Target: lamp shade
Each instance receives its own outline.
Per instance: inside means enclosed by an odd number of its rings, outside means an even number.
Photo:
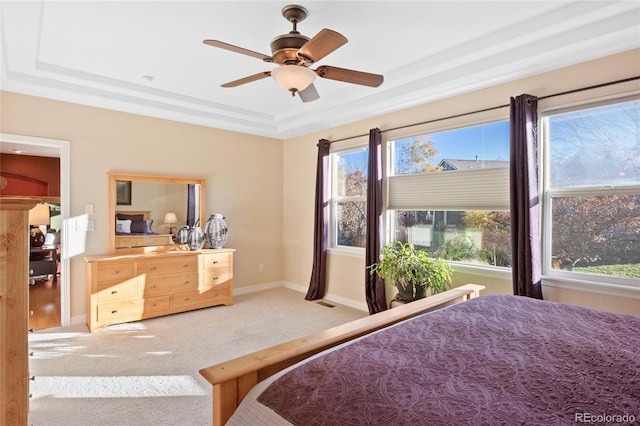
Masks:
[[[271,75],[276,82],[282,87],[294,94],[298,91],[301,91],[307,88],[314,81],[316,76],[315,72],[304,66],[296,65],[284,65],[278,67],[271,71]]]
[[[175,212],[174,212],[171,211],[166,213],[164,219],[164,223],[170,225],[179,223],[176,215]]]
[[[29,224],[34,226],[45,225],[50,225],[50,217],[49,204],[45,203],[40,203],[31,209],[30,208],[29,217]]]

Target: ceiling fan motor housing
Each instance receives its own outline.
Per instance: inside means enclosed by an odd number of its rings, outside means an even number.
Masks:
[[[281,35],[273,39],[270,44],[273,58],[275,63],[280,64],[295,64],[301,62],[297,55],[297,51],[310,39],[294,30],[288,34]]]

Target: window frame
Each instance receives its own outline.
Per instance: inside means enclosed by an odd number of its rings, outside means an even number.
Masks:
[[[338,196],[338,180],[336,174],[338,170],[337,163],[338,156],[342,154],[368,151],[368,144],[364,144],[353,145],[346,147],[331,149],[329,156],[329,209],[329,234],[328,251],[356,257],[363,257],[365,253],[365,248],[361,247],[341,245],[338,244],[338,219],[337,214],[339,202],[350,201],[364,201],[366,206],[367,195],[361,196]]]
[[[581,272],[552,269],[552,197],[588,196],[633,195],[640,193],[640,185],[615,188],[604,186],[597,187],[559,188],[551,188],[551,168],[549,130],[549,118],[557,115],[630,102],[640,101],[640,94],[611,97],[606,99],[585,99],[570,106],[562,106],[540,110],[539,125],[539,174],[540,178],[539,185],[541,203],[542,247],[542,283],[547,286],[629,297],[631,290],[631,295],[637,297],[640,286],[640,280],[630,278],[591,274]]]
[[[500,123],[508,123],[509,119],[508,115],[494,115],[483,120],[477,121],[466,121],[458,122],[449,126],[429,129],[422,129],[416,133],[412,133],[388,139],[386,142],[386,157],[383,181],[385,186],[389,191],[389,178],[396,176],[412,176],[402,174],[398,175],[394,175],[395,161],[397,154],[394,142],[402,139],[417,138],[425,135],[429,135]],[[460,261],[449,261],[456,272],[467,273],[490,278],[507,279],[511,278],[512,271],[511,267],[497,266],[478,264]],[[389,200],[390,196],[387,191],[384,204],[385,232],[385,244],[393,240],[396,232],[396,226],[394,217],[395,211],[409,211],[406,209],[400,209],[396,210],[389,207]],[[466,211],[452,206],[447,210],[432,207],[426,208],[416,208],[412,210]],[[484,211],[509,211],[509,209],[500,208],[496,207],[492,209],[481,209]],[[509,189],[507,185],[506,193],[508,199],[509,196]],[[507,159],[510,161],[509,153]]]

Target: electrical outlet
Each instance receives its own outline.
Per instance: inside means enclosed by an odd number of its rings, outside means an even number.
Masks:
[[[260,264],[258,267],[258,272],[264,272],[264,265]]]

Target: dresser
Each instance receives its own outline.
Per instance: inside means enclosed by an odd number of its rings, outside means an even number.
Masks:
[[[87,326],[92,333],[106,326],[155,317],[212,306],[233,304],[233,257],[235,249],[222,249],[205,249],[201,251],[176,251],[142,254],[94,256],[85,257],[87,264]]]

